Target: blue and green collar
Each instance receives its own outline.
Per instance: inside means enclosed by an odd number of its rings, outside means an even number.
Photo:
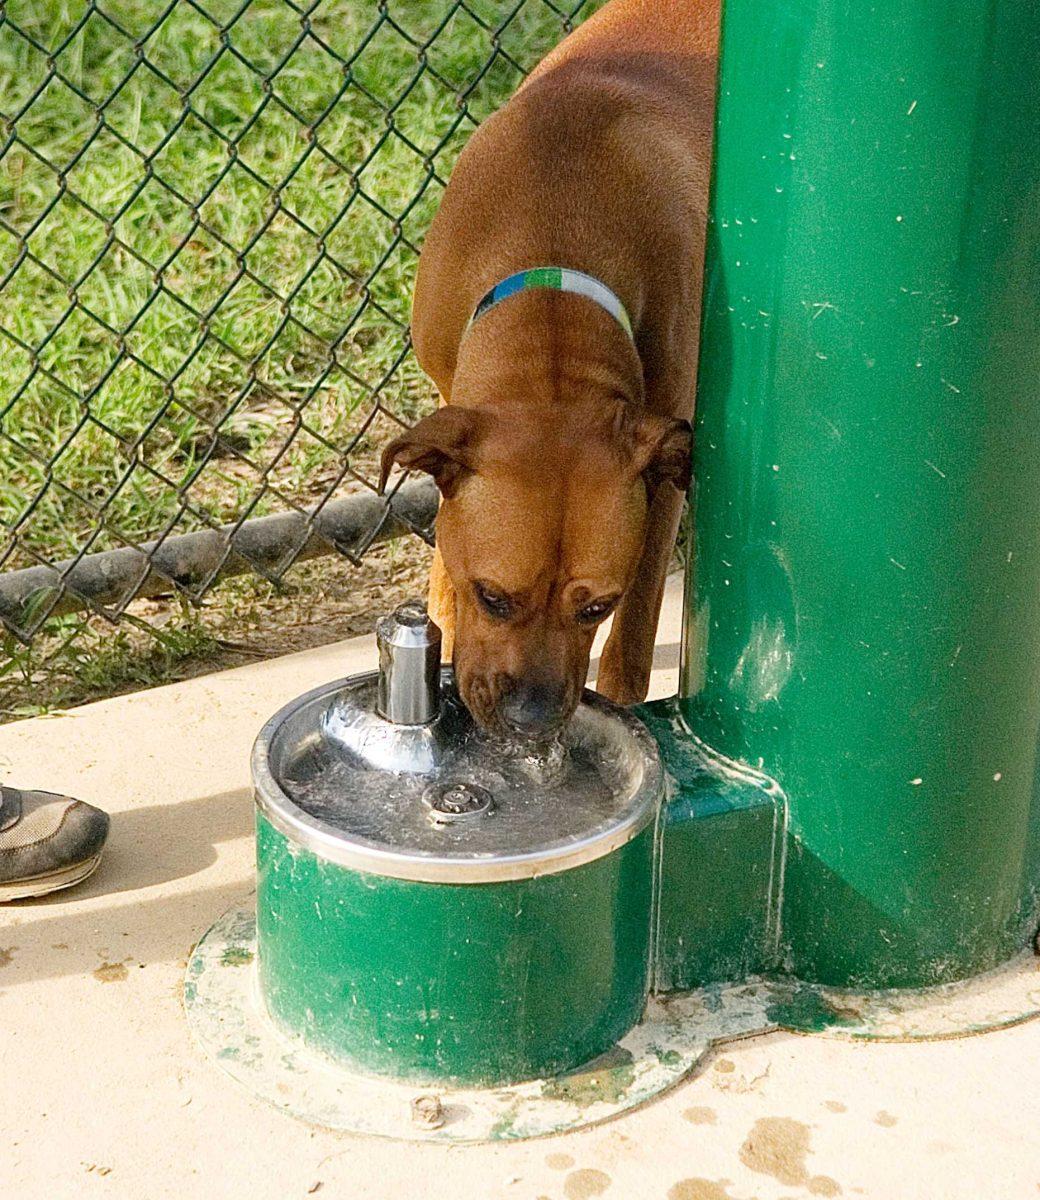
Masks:
[[[569,292],[585,296],[601,306],[615,318],[629,336],[633,337],[632,326],[626,309],[614,292],[598,279],[581,271],[556,267],[539,267],[518,272],[507,277],[490,290],[478,303],[469,322],[470,326],[489,310],[503,300],[522,291],[537,288]]]

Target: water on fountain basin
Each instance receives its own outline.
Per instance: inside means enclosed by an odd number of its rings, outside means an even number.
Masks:
[[[630,731],[608,715],[582,705],[560,739],[541,747],[486,738],[467,721],[462,724],[436,777],[437,781],[460,781],[488,791],[494,802],[489,814],[445,824],[434,820],[422,798],[433,776],[377,770],[350,759],[321,739],[307,738],[298,753],[283,756],[279,783],[293,802],[310,815],[344,835],[348,840],[419,855],[483,858],[505,853],[515,854],[595,836],[624,820],[642,781],[642,760]]]

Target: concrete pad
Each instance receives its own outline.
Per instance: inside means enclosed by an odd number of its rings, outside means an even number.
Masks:
[[[970,1039],[920,1044],[856,1044],[778,1034],[733,1043],[666,1097],[609,1125],[544,1141],[455,1148],[386,1142],[315,1130],[252,1099],[198,1053],[189,1040],[181,1000],[182,967],[194,942],[226,908],[252,891],[252,815],[247,766],[249,746],[262,721],[292,696],[332,678],[375,666],[372,639],[365,638],[0,728],[0,774],[13,783],[70,791],[113,812],[109,849],[98,873],[80,888],[51,898],[0,908],[0,1195],[29,1200],[97,1195],[115,1198],[220,1197],[449,1197],[453,1200],[628,1200],[742,1200],[841,1195],[893,1200],[1020,1200],[1040,1194],[1040,1022]],[[654,694],[675,690],[681,587],[672,579],[660,634]]]

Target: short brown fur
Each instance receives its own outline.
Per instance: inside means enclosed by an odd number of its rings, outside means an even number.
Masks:
[[[662,595],[688,479],[688,425],[693,412],[713,119],[718,21],[718,0],[613,0],[550,53],[506,106],[477,130],[460,159],[422,252],[414,298],[413,331],[416,353],[447,406],[389,446],[383,462],[433,472],[444,497],[438,519],[438,551],[431,580],[431,611],[446,633],[463,697],[479,722],[496,729],[508,724],[506,698],[534,681],[554,695],[547,725],[569,717],[584,683],[596,623],[578,617],[598,601],[621,597],[600,665],[598,689],[621,704],[645,698]],[[633,321],[634,345],[614,318],[587,298],[546,290],[525,291],[494,307],[466,331],[480,297],[508,274],[534,266],[568,266],[598,277],[620,297]],[[509,600],[507,616],[490,614],[477,589]]]

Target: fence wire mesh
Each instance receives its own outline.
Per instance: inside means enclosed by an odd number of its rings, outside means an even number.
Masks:
[[[25,568],[59,566],[57,586],[39,587],[1,611],[0,708],[21,713],[47,678],[102,682],[99,661],[126,627],[150,633],[175,655],[177,622],[155,621],[134,596],[148,570],[168,574],[171,594],[196,603],[212,591],[242,523],[273,512],[300,515],[285,546],[247,560],[253,571],[276,585],[286,578],[328,504],[354,492],[374,491],[379,446],[431,404],[431,390],[408,352],[410,285],[421,241],[453,163],[472,128],[510,94],[528,68],[578,20],[597,7],[596,0],[47,0],[0,0],[0,585]],[[91,554],[147,544],[148,561],[119,595],[81,614],[67,615],[70,573]],[[224,528],[222,551],[187,583],[155,551],[186,532]],[[380,533],[385,512],[338,551],[357,563]]]

